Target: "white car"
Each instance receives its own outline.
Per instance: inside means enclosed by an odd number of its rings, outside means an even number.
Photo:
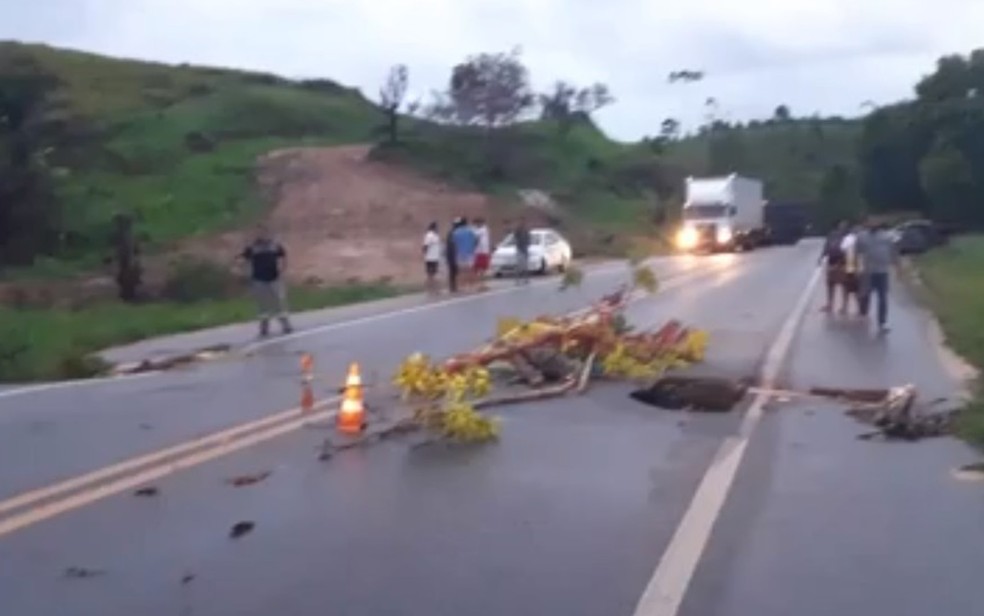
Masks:
[[[553,271],[564,271],[572,260],[572,250],[568,241],[554,230],[543,228],[530,229],[530,240],[529,257],[527,267],[527,272],[544,274]],[[513,234],[509,234],[496,248],[491,257],[490,272],[495,276],[501,276],[516,272],[517,256]]]

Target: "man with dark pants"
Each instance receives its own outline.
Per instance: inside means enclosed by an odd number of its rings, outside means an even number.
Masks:
[[[269,320],[272,316],[279,320],[283,334],[291,333],[292,329],[287,313],[286,290],[281,274],[286,265],[286,252],[282,245],[272,239],[265,227],[260,226],[255,239],[239,256],[250,263],[251,271],[251,289],[257,304],[260,317],[260,337],[268,336]]]
[[[526,226],[524,218],[520,218],[513,232],[513,236],[516,252],[517,284],[525,284],[529,282],[529,251],[531,240],[529,231]]]
[[[453,237],[454,230],[463,224],[462,218],[456,218],[452,224],[445,238],[445,257],[448,269],[448,289],[450,293],[457,293],[458,266],[456,246]]]
[[[887,325],[889,280],[890,270],[897,260],[895,245],[884,224],[871,225],[871,230],[859,239],[859,255],[861,259],[861,270],[862,286],[860,300],[861,314],[866,317],[869,311],[871,297],[873,294],[877,305],[876,317],[879,333],[886,333],[889,329]]]

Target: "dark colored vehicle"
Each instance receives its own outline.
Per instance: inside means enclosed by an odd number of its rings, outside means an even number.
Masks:
[[[913,220],[901,224],[893,229],[893,238],[900,254],[919,254],[947,243],[947,234],[930,220]]]
[[[794,245],[805,235],[807,228],[807,205],[800,203],[781,202],[777,203],[770,202],[765,205],[764,212],[764,224],[766,231],[766,242],[770,244],[785,244]]]

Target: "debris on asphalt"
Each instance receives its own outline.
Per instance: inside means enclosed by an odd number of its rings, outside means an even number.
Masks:
[[[66,568],[63,575],[67,578],[78,579],[86,579],[103,576],[107,574],[106,570],[90,569],[82,567],[71,566]]]
[[[192,573],[187,573],[181,577],[181,582],[182,586],[187,585],[196,579],[196,575]]]
[[[629,394],[631,398],[649,405],[667,409],[680,410],[685,409],[697,411],[718,412],[726,412],[733,409],[749,390],[746,383],[718,377],[671,375],[660,378],[646,388],[635,390]]]
[[[241,487],[253,485],[263,481],[271,475],[272,471],[265,471],[250,475],[243,475],[234,477],[227,480],[226,483],[235,487]]]
[[[974,463],[965,465],[953,470],[953,474],[956,479],[966,481],[975,481],[977,482],[984,481],[984,461]]]
[[[255,523],[251,521],[240,521],[233,525],[229,533],[229,537],[233,539],[238,539],[253,531],[255,527]]]
[[[232,347],[228,344],[218,344],[201,348],[190,352],[146,359],[139,361],[121,363],[112,367],[108,373],[112,376],[121,376],[164,371],[199,362],[210,361],[224,357],[231,353]]]
[[[159,489],[152,486],[141,488],[134,491],[134,496],[141,497],[155,497],[159,495]]]
[[[816,388],[811,392],[851,402],[852,406],[846,413],[864,423],[874,426],[875,430],[859,434],[858,439],[869,440],[878,437],[893,440],[902,440],[913,441],[925,438],[942,436],[951,433],[957,411],[952,410],[940,411],[932,410],[918,405],[918,391],[914,385],[909,384],[881,390],[841,390],[821,388]]]

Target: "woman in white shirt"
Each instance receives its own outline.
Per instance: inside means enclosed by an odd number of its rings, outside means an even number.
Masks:
[[[841,314],[847,314],[850,299],[854,298],[855,302],[859,304],[860,280],[858,246],[858,230],[855,228],[845,235],[841,243],[841,249],[845,257],[845,263]]]
[[[438,295],[438,290],[437,276],[439,269],[439,264],[441,257],[441,241],[438,231],[438,223],[432,222],[428,227],[423,239],[422,250],[424,257],[425,270],[427,279],[427,290],[430,295]]]

